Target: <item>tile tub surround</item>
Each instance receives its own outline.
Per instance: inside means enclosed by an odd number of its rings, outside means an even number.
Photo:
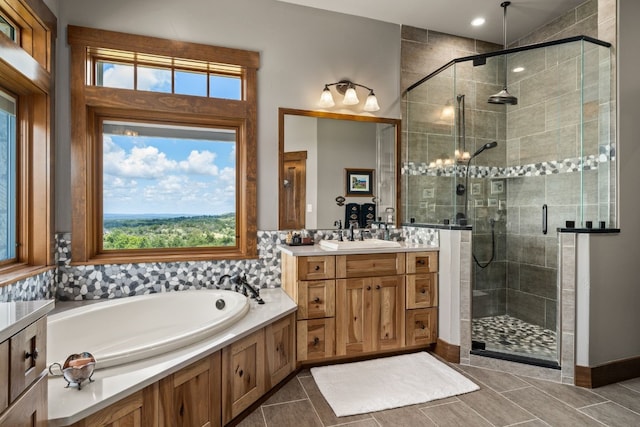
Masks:
[[[217,335],[178,350],[154,357],[115,367],[96,370],[93,376],[94,382],[83,386],[82,391],[78,391],[75,387],[65,388],[66,383],[62,377],[49,377],[48,386],[49,426],[53,427],[69,425],[136,392],[170,374],[175,372],[208,355],[295,311],[298,306],[280,289],[266,289],[261,293],[266,304],[260,305],[253,303],[248,314],[238,322]],[[61,302],[54,312],[64,309],[65,304],[77,305],[79,302]],[[109,304],[103,301],[95,304]]]
[[[55,269],[50,270],[5,286],[0,287],[0,302],[17,301],[23,301],[46,300],[53,298],[55,287]]]
[[[258,231],[258,259],[160,263],[139,263],[108,265],[71,265],[71,233],[62,233],[57,236],[57,268],[54,287],[55,298],[61,301],[115,298],[138,295],[155,292],[164,292],[215,287],[220,276],[227,274],[232,276],[246,274],[248,280],[254,287],[265,288],[279,287],[281,274],[280,255],[277,246],[285,244],[287,231]],[[434,229],[415,227],[406,227],[392,230],[391,235],[394,240],[438,246],[438,232]],[[316,241],[323,239],[338,239],[337,230],[308,230]],[[231,288],[231,284],[226,282],[224,287]]]

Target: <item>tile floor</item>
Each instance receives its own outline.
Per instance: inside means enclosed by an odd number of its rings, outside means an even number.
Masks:
[[[367,414],[337,418],[323,398],[308,369],[301,371],[240,423],[240,427],[280,427],[333,426],[366,427],[395,426],[401,427],[424,426],[571,426],[640,426],[640,378],[589,390],[582,388],[475,367],[451,364],[457,369],[480,386],[480,390],[464,395],[412,406]]]
[[[540,326],[534,325],[508,315],[503,315],[472,319],[472,340],[486,343],[486,349],[511,354],[542,359],[557,362],[558,358],[557,352],[556,333]]]

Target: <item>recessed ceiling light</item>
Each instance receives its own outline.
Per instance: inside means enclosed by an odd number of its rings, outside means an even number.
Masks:
[[[520,66],[513,68],[512,72],[517,73],[524,71],[525,69],[524,67]]]
[[[480,26],[484,24],[485,22],[485,18],[481,17],[477,17],[471,21],[471,25],[474,26]]]

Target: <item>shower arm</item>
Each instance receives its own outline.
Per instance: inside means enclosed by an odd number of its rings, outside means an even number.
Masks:
[[[510,1],[506,1],[500,4],[503,9],[503,49],[506,50],[507,48],[507,8],[511,3]],[[507,78],[508,76],[507,55],[506,52],[504,56],[503,73],[504,78],[503,83],[503,88],[507,91]]]

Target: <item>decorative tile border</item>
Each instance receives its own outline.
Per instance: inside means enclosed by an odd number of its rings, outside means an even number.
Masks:
[[[615,161],[615,147],[601,146],[599,155],[590,155],[580,158],[570,158],[558,161],[542,162],[516,166],[503,167],[469,166],[469,178],[504,178],[528,176],[538,176],[565,173],[579,172],[585,170],[597,170],[600,164]],[[463,164],[457,165],[431,166],[425,163],[407,162],[402,167],[401,171],[402,175],[419,176],[426,176],[465,177],[467,166]]]
[[[17,301],[27,301],[47,299],[52,299],[55,286],[55,273],[53,269],[49,271],[27,278],[0,288],[0,302]]]

